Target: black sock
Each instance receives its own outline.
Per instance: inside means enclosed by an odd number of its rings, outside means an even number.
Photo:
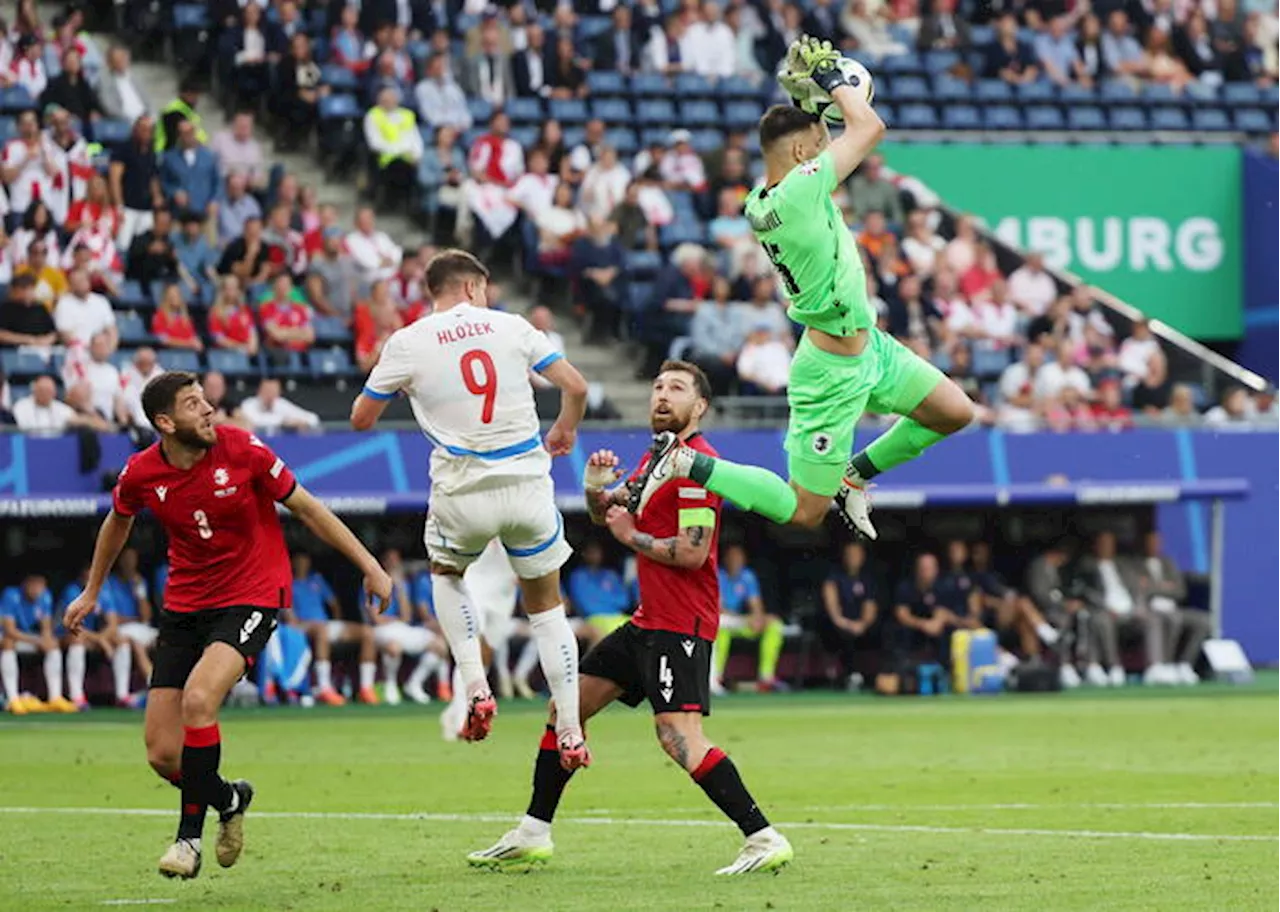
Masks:
[[[198,838],[202,835],[207,806],[221,812],[230,807],[235,798],[234,789],[218,773],[221,749],[219,727],[215,724],[204,728],[186,728],[181,766],[182,815],[177,838]]]
[[[875,467],[864,450],[854,455],[851,460],[851,463],[863,480],[869,480],[880,474],[880,470]]]
[[[527,815],[550,824],[553,820],[560,799],[569,781],[573,775],[573,771],[565,771],[560,764],[557,740],[554,727],[547,725],[535,763],[533,778],[533,791]]]
[[[745,836],[750,836],[770,825],[747,790],[732,760],[720,748],[712,747],[691,776],[718,808],[738,826]]]

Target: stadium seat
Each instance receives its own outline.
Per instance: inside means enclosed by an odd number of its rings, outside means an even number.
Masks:
[[[994,42],[995,38],[995,31],[993,27],[989,25],[975,25],[970,28],[969,42],[973,47],[982,48],[987,46]]]
[[[593,71],[587,73],[587,85],[592,98],[615,97],[623,97],[627,94],[626,81],[621,73],[614,71]]]
[[[881,61],[879,69],[883,72],[891,74],[912,74],[925,72],[924,62],[918,53],[909,52],[904,54],[894,55],[885,58]]]
[[[897,126],[902,129],[936,129],[938,125],[937,117],[932,107],[926,104],[908,104],[900,107],[898,111],[898,119]]]
[[[1260,109],[1237,109],[1233,114],[1233,122],[1236,130],[1248,133],[1266,133],[1271,131],[1273,125],[1269,117]]]
[[[659,243],[662,248],[668,250],[686,242],[700,244],[706,244],[706,227],[703,223],[695,221],[679,221],[660,227],[658,233]]]
[[[1214,132],[1228,131],[1233,128],[1227,112],[1220,108],[1195,109],[1192,114],[1192,128],[1197,131]]]
[[[991,349],[981,345],[974,345],[972,352],[972,370],[974,375],[983,378],[996,377],[1007,367],[1010,362],[1011,353],[1009,349]]]
[[[1145,84],[1140,95],[1143,103],[1152,106],[1179,105],[1183,102],[1183,98],[1174,92],[1171,86],[1164,84]]]
[[[678,122],[674,106],[669,100],[644,100],[637,103],[636,110],[636,121],[643,126],[669,126]]]
[[[1099,92],[1099,99],[1104,104],[1130,104],[1136,100],[1137,94],[1134,88],[1128,81],[1117,79],[1109,79],[1102,83]]]
[[[1186,116],[1179,108],[1164,108],[1152,110],[1149,127],[1153,130],[1176,131],[1186,131],[1189,127]]]
[[[650,278],[661,269],[663,261],[661,257],[657,252],[644,250],[630,251],[626,254],[625,267],[627,275],[634,278]]]
[[[625,127],[631,120],[631,106],[626,100],[619,98],[609,98],[607,99],[593,100],[590,104],[590,116],[595,119],[600,119],[607,125],[611,127]]]
[[[153,307],[153,302],[144,286],[139,281],[127,280],[121,286],[119,294],[114,300],[114,304],[119,308],[129,310]]]
[[[892,80],[892,99],[898,103],[916,101],[929,101],[932,97],[932,93],[926,81],[922,77],[910,76],[899,77]]]
[[[1056,96],[1056,88],[1053,83],[1043,80],[1038,80],[1033,82],[1018,85],[1015,90],[1016,97],[1023,103],[1043,103],[1053,101]]]
[[[631,94],[638,98],[663,98],[671,95],[671,85],[666,77],[655,73],[639,73],[631,76],[630,85]]]
[[[718,81],[716,88],[717,94],[723,99],[758,99],[772,88],[766,83],[766,88],[762,90],[761,84],[742,76],[731,76]]]
[[[1140,131],[1147,129],[1147,120],[1145,112],[1141,108],[1125,107],[1118,107],[1110,110],[1109,119],[1111,130]]]
[[[943,106],[943,126],[948,129],[967,130],[976,130],[981,128],[982,120],[977,108],[970,105]]]
[[[642,147],[649,147],[655,145],[660,145],[665,146],[670,131],[666,128],[662,127],[649,127],[644,129],[640,133],[640,142]]]
[[[730,130],[741,130],[755,128],[764,112],[758,104],[748,101],[734,101],[726,104],[723,119],[724,126]]]
[[[1200,106],[1216,106],[1222,104],[1217,87],[1194,81],[1185,87],[1183,97],[1189,104]]]
[[[575,36],[575,44],[585,47],[592,45],[598,37],[611,29],[611,23],[609,17],[596,15],[597,16],[584,16],[578,21]]]
[[[14,115],[34,107],[34,101],[25,86],[16,85],[0,90],[0,112],[9,115]]]
[[[318,117],[321,121],[350,120],[360,120],[364,114],[355,97],[349,94],[331,94],[320,99],[317,110]]]
[[[708,155],[724,146],[724,135],[721,130],[713,128],[706,128],[692,131],[691,146],[700,155]]]
[[[341,344],[351,341],[351,331],[340,317],[317,314],[313,318],[313,326],[316,336],[316,344],[321,345]]]
[[[308,352],[308,361],[312,374],[315,378],[338,377],[353,375],[357,372],[346,349],[339,347],[327,348]]]
[[[1222,86],[1222,99],[1225,104],[1232,107],[1249,106],[1259,106],[1263,104],[1263,95],[1260,89],[1250,83],[1229,82]]]
[[[710,101],[690,101],[679,103],[679,116],[681,124],[686,127],[697,127],[714,125],[721,123],[721,115],[715,103]]]
[[[128,139],[131,133],[132,126],[128,121],[117,119],[103,119],[93,123],[93,133],[95,142],[109,148],[120,144]]]
[[[982,110],[983,125],[988,129],[995,130],[1016,130],[1024,128],[1022,115],[1018,108],[1007,105],[995,105]],[[1027,128],[1031,128],[1028,123]]]
[[[940,100],[950,101],[955,100],[968,100],[971,95],[971,88],[969,83],[964,80],[943,74],[935,77],[933,83],[935,97]],[[944,111],[944,123],[946,118]]]
[[[300,352],[273,352],[265,356],[266,372],[273,377],[294,378],[305,376],[308,372]]]
[[[578,99],[551,99],[548,105],[548,116],[565,124],[582,124],[588,119],[588,111],[585,101]]]
[[[947,50],[936,50],[926,52],[923,56],[923,60],[925,71],[930,74],[939,74],[947,72],[962,61],[958,52]]]
[[[257,365],[243,352],[220,349],[210,349],[206,355],[209,370],[220,372],[229,378],[234,378],[257,375],[259,373]]]
[[[201,363],[199,353],[183,349],[163,349],[158,355],[158,359],[163,365],[166,370],[191,372],[198,374],[201,370]]]
[[[467,99],[467,108],[474,124],[483,124],[487,123],[493,112],[493,106],[486,99],[473,97]]]
[[[976,82],[974,94],[977,101],[990,102],[996,102],[1009,100],[1013,98],[1013,89],[1009,84],[999,79],[983,79]]]
[[[714,98],[717,94],[711,81],[704,76],[696,73],[680,73],[673,78],[673,88],[675,96],[682,100],[693,99],[707,99]]]
[[[5,116],[0,116],[0,144],[6,143],[10,140],[15,137],[17,133],[16,122],[13,117]]]
[[[355,75],[345,67],[331,64],[323,67],[321,73],[321,80],[323,84],[329,86],[332,93],[347,93],[356,94],[359,90],[359,83]]]
[[[1093,106],[1079,106],[1069,108],[1067,112],[1067,127],[1072,130],[1101,130],[1106,129],[1107,125],[1105,117],[1101,109]]]
[[[516,142],[524,149],[530,149],[536,144],[539,131],[539,126],[527,124],[512,129],[509,134],[510,138]],[[473,144],[464,142],[462,146],[467,147]]]
[[[1096,104],[1098,96],[1093,87],[1074,84],[1058,87],[1058,101],[1066,106]]]
[[[1057,108],[1046,106],[1034,106],[1026,109],[1026,127],[1030,130],[1063,130],[1065,126],[1065,121],[1062,113]]]
[[[21,350],[10,348],[0,349],[0,368],[7,377],[13,379],[34,377],[49,372],[51,368],[49,359],[36,351],[25,349]]]
[[[147,344],[152,341],[151,337],[143,320],[137,313],[130,311],[116,313],[116,323],[121,345],[137,346]]]
[[[634,130],[622,128],[617,128],[606,131],[606,142],[615,148],[619,155],[626,156],[632,156],[638,152],[640,144]]]

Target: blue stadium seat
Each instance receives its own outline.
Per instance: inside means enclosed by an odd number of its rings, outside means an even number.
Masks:
[[[989,130],[1018,130],[1024,127],[1022,115],[1018,108],[1007,105],[993,105],[982,110],[983,124]],[[1031,128],[1028,123],[1027,128]]]
[[[904,76],[893,80],[891,86],[893,100],[898,103],[914,101],[926,101],[931,99],[932,93],[927,83],[923,77],[911,76]]]
[[[1056,96],[1056,88],[1054,84],[1046,80],[1038,80],[1030,83],[1020,84],[1015,89],[1016,97],[1023,103],[1051,102]]]
[[[1268,133],[1273,127],[1270,119],[1261,109],[1238,109],[1233,112],[1233,120],[1235,129],[1242,132],[1251,133]]]
[[[687,190],[672,190],[667,192],[668,198],[672,205],[676,220],[689,220],[696,221],[698,216],[693,193]]]
[[[1030,130],[1045,131],[1065,129],[1065,120],[1063,114],[1057,108],[1046,106],[1034,106],[1026,109],[1026,128]]]
[[[565,149],[571,150],[584,142],[585,138],[585,127],[580,125],[566,127],[563,132],[563,140]],[[537,128],[529,127],[531,131]]]
[[[50,371],[50,364],[48,359],[33,350],[0,349],[0,367],[5,375],[11,379],[33,377],[46,373]]]
[[[934,77],[933,84],[935,97],[940,100],[968,100],[971,95],[971,88],[969,82],[944,74]]]
[[[507,100],[504,109],[513,124],[540,124],[544,118],[541,100],[533,97],[518,97]]]
[[[630,282],[629,287],[629,295],[626,303],[627,309],[634,313],[644,311],[650,303],[653,295],[653,282]]]
[[[586,102],[579,99],[551,99],[548,105],[548,116],[565,124],[584,123],[588,118]]]
[[[655,145],[661,145],[665,146],[670,132],[667,128],[659,127],[649,127],[644,129],[640,133],[640,138],[641,146],[646,148]]]
[[[259,373],[257,366],[247,355],[242,352],[220,349],[210,349],[206,355],[209,370],[220,372],[230,378],[234,378],[255,375]]]
[[[313,317],[313,326],[316,336],[316,343],[320,345],[340,344],[347,342],[351,339],[351,331],[340,317],[317,314]]]
[[[717,95],[725,99],[757,99],[772,88],[767,82],[763,91],[760,83],[755,82],[742,76],[732,76],[719,80],[716,86]]]
[[[898,110],[898,117],[897,126],[902,129],[936,129],[938,125],[937,117],[932,107],[926,104],[909,104],[901,106]]]
[[[958,52],[947,50],[935,50],[926,52],[923,56],[924,69],[931,74],[941,74],[956,66],[962,60]]]
[[[660,74],[652,73],[639,73],[631,76],[630,85],[631,94],[638,98],[664,98],[670,96],[672,92],[670,83],[666,77]]]
[[[1101,130],[1106,129],[1107,125],[1105,117],[1101,109],[1093,106],[1079,106],[1069,108],[1067,112],[1067,127],[1072,130]]]
[[[981,128],[982,122],[978,109],[970,105],[943,106],[943,126],[948,129],[967,130],[976,130]]]
[[[17,133],[16,122],[15,118],[7,116],[0,116],[0,144],[6,143],[11,139],[15,137]]]
[[[726,104],[724,112],[723,123],[728,130],[735,130],[752,129],[757,125],[764,111],[759,104],[749,101],[734,101]]]
[[[925,72],[925,67],[922,59],[919,54],[910,52],[903,54],[890,56],[883,59],[880,64],[879,69],[883,72],[891,74],[912,74]]]
[[[328,349],[314,350],[308,353],[308,360],[313,376],[317,378],[350,376],[358,372],[346,349],[338,347]]]
[[[1183,97],[1175,93],[1170,85],[1164,84],[1145,84],[1142,90],[1141,99],[1146,105],[1155,106],[1180,105],[1183,101]]]
[[[318,117],[321,121],[330,120],[360,120],[365,113],[361,108],[354,96],[349,94],[331,94],[320,99],[317,111]]]
[[[618,153],[625,157],[634,155],[639,149],[639,142],[634,130],[622,128],[615,128],[607,130],[606,137],[606,142],[615,148]]]
[[[1222,103],[1219,94],[1218,87],[1209,85],[1199,82],[1191,82],[1184,90],[1184,99],[1193,105],[1204,106],[1216,106]]]
[[[969,42],[974,47],[980,48],[985,47],[993,43],[995,39],[995,31],[993,27],[988,25],[975,25],[970,28]]]
[[[581,46],[589,46],[599,37],[611,29],[610,17],[598,16],[583,16],[579,21],[576,29],[575,42]]]
[[[330,87],[331,92],[356,94],[359,89],[359,83],[354,73],[342,66],[331,64],[323,67],[321,73],[321,82]]]
[[[1194,109],[1192,116],[1192,128],[1198,131],[1213,132],[1230,131],[1232,126],[1226,110],[1219,108]]]
[[[1223,101],[1226,105],[1234,107],[1243,106],[1261,106],[1263,102],[1263,92],[1251,83],[1238,83],[1232,82],[1223,84],[1222,97]]]
[[[680,73],[673,78],[673,85],[674,93],[680,100],[693,99],[707,99],[714,98],[717,94],[713,83],[704,76],[696,73]]]
[[[717,125],[721,122],[721,116],[718,108],[714,102],[702,100],[681,102],[679,106],[679,117],[682,125],[688,127]]]
[[[305,376],[308,372],[303,361],[302,354],[298,352],[274,352],[267,356],[265,360],[268,374],[275,377],[294,378]]]
[[[198,30],[207,29],[209,25],[207,6],[203,4],[178,4],[173,7],[173,25],[176,31],[185,29]]]
[[[621,73],[614,71],[592,71],[587,74],[587,85],[592,98],[613,97],[623,97],[627,94],[626,81]]]
[[[1093,87],[1075,84],[1058,87],[1058,100],[1065,105],[1085,105],[1097,103],[1097,94]]]
[[[721,130],[713,128],[706,128],[692,131],[691,144],[694,150],[701,155],[705,155],[724,147],[724,135]]]
[[[34,107],[34,101],[25,87],[16,85],[8,88],[0,89],[0,112],[7,114],[15,114]]]
[[[485,99],[473,97],[467,99],[467,108],[474,124],[483,124],[487,123],[493,112],[493,105]]]
[[[1102,83],[1099,92],[1099,98],[1103,104],[1131,104],[1136,100],[1137,94],[1133,86],[1127,81],[1116,79],[1109,79]]]
[[[136,346],[146,344],[152,340],[142,317],[133,311],[116,312],[116,323],[121,345],[132,345]]]
[[[1147,119],[1144,111],[1140,108],[1126,107],[1117,107],[1110,110],[1109,115],[1110,128],[1114,130],[1139,131],[1147,130]]]
[[[158,359],[163,365],[166,370],[200,373],[201,369],[200,355],[196,352],[183,349],[164,349],[157,355]]]
[[[976,82],[974,95],[978,101],[993,102],[1010,100],[1013,96],[1013,89],[1009,84],[999,79],[983,79]]]
[[[510,137],[524,149],[528,149],[536,144],[539,130],[539,127],[534,125],[523,125],[525,126],[514,127],[510,132]],[[469,147],[472,143],[462,142],[464,148]]]
[[[125,142],[131,134],[132,126],[128,121],[119,119],[102,119],[93,124],[93,133],[95,142],[109,148]]]
[[[661,257],[657,252],[644,250],[627,252],[625,264],[627,275],[634,278],[646,278],[651,277],[661,269],[663,262]]]
[[[643,126],[668,126],[677,122],[676,114],[674,106],[669,100],[643,100],[637,103],[635,115],[637,122]]]
[[[658,234],[660,246],[666,250],[687,242],[702,244],[706,244],[706,227],[703,223],[694,221],[678,221],[668,225],[660,227]]]
[[[1262,106],[1274,112],[1280,104],[1280,88],[1274,85],[1270,85],[1260,90],[1262,97],[1261,101]]]
[[[1180,109],[1174,108],[1153,109],[1150,120],[1150,126],[1151,130],[1184,131],[1190,128],[1186,116]]]
[[[139,282],[134,280],[126,280],[121,286],[119,295],[114,299],[114,304],[118,307],[124,309],[133,309],[148,308],[152,306],[152,301],[143,285]]]
[[[974,375],[982,378],[998,376],[1010,363],[1010,349],[991,349],[976,344],[972,351],[972,368]]]
[[[590,114],[592,118],[599,119],[609,126],[626,126],[631,120],[631,106],[626,100],[619,98],[593,100],[590,105]]]

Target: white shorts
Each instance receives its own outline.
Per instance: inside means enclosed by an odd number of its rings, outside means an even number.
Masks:
[[[137,643],[144,647],[150,647],[156,640],[158,636],[158,630],[150,625],[135,621],[130,621],[119,624],[118,629],[119,634],[124,638]]]
[[[305,621],[301,622],[304,630],[316,625],[323,625],[327,641],[332,644],[336,643],[343,642],[346,635],[346,622],[338,620],[329,620],[327,621]]]
[[[479,609],[482,620],[482,632],[492,646],[506,641],[511,636],[512,620],[516,605],[518,578],[500,541],[493,538],[479,557],[467,569],[463,578],[470,603]]]
[[[385,648],[389,645],[398,645],[402,652],[412,655],[420,654],[428,649],[435,638],[434,634],[426,628],[413,626],[402,621],[390,621],[374,626],[374,637],[376,645],[380,648]]]
[[[554,486],[549,475],[496,488],[450,495],[432,493],[424,536],[428,556],[434,562],[462,571],[478,560],[492,539],[498,538],[506,551],[512,567],[521,579],[537,579],[559,570],[573,553],[564,537],[562,517],[555,503]]]
[[[37,645],[24,641],[16,641],[14,644],[14,651],[20,655],[31,655],[36,654],[41,651]]]

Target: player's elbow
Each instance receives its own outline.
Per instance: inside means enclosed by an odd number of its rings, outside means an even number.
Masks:
[[[676,558],[677,565],[682,569],[695,570],[700,568],[705,564],[709,553],[700,548],[698,549],[680,549],[677,551]]]
[[[373,411],[367,408],[365,397],[359,396],[353,404],[349,420],[352,428],[357,431],[366,431],[372,428],[376,421],[376,416]]]

